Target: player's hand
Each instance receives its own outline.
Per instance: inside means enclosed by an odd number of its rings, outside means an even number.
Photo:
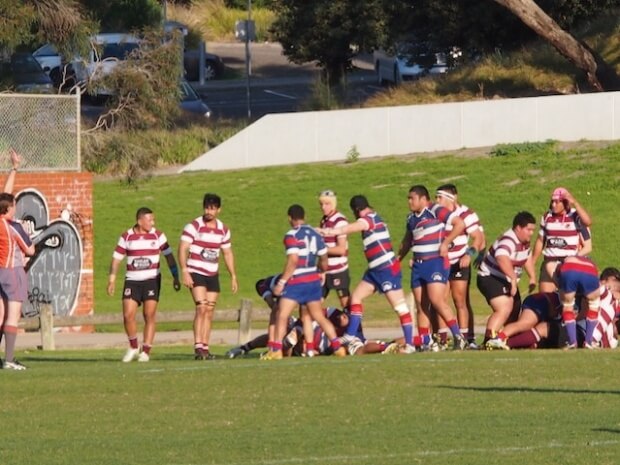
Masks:
[[[109,282],[107,286],[107,293],[110,297],[111,296],[114,294],[115,287],[115,283],[113,282]]]
[[[178,278],[174,278],[173,281],[173,289],[178,292],[181,288],[181,284]]]
[[[11,163],[13,168],[16,169],[20,166],[21,162],[21,155],[14,150],[13,148],[9,148],[9,154],[11,159]]]
[[[232,276],[231,279],[231,289],[233,294],[236,294],[238,290],[238,283],[237,278],[236,276]]]
[[[465,254],[459,261],[459,267],[462,268],[467,268],[470,266],[471,262],[471,256],[467,254]]]
[[[449,245],[450,244],[446,244],[445,241],[441,243],[439,249],[439,255],[442,257],[448,257]]]
[[[273,295],[276,296],[281,296],[282,293],[284,288],[285,284],[279,282],[274,286],[273,291]]]
[[[190,289],[192,289],[194,284],[192,277],[188,270],[182,271],[182,275],[183,285]]]
[[[516,280],[512,280],[514,281],[511,281],[511,295],[513,298],[516,294],[518,290],[518,284]]]
[[[531,280],[528,285],[528,294],[531,294],[536,288],[536,282],[532,282]]]

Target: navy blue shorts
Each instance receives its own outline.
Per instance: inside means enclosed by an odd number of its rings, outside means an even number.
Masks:
[[[439,257],[426,260],[414,260],[411,277],[411,288],[414,289],[428,284],[437,283],[447,283],[449,278],[450,272],[449,262],[442,257]]]

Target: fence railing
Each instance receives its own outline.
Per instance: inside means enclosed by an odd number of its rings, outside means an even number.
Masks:
[[[20,321],[19,327],[26,330],[39,330],[41,338],[41,349],[46,350],[55,350],[54,332],[55,328],[68,327],[92,326],[123,323],[122,313],[97,314],[77,316],[55,316],[51,305],[43,304],[37,317],[25,318]],[[238,343],[242,344],[250,340],[251,325],[252,321],[268,321],[270,312],[266,309],[253,309],[251,300],[242,298],[239,309],[219,310],[214,311],[213,321],[226,322],[238,322]],[[157,323],[191,322],[194,318],[195,311],[174,311],[172,312],[157,312]],[[137,314],[138,321],[142,321],[142,313]]]

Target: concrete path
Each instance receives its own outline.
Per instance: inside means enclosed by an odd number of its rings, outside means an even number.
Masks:
[[[111,348],[123,348],[127,346],[127,340],[124,333],[79,333],[59,332],[54,335],[56,350],[77,350]],[[189,331],[164,331],[156,333],[155,346],[184,345],[192,346],[193,342],[193,333]],[[17,338],[17,350],[36,350],[42,345],[39,332],[20,333]],[[234,329],[228,330],[213,330],[210,344],[232,346],[237,344],[238,331]],[[393,328],[365,328],[365,333],[369,339],[381,339],[388,340],[401,336],[401,330],[398,326]],[[262,333],[255,328],[252,332],[252,338]]]

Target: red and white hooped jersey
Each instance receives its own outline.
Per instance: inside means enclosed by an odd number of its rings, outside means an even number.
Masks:
[[[231,234],[229,229],[217,218],[214,226],[210,226],[206,224],[202,216],[201,216],[185,226],[181,236],[181,240],[190,244],[187,265],[189,271],[207,276],[214,276],[218,274],[219,268],[219,257],[221,249],[231,248]]]
[[[325,243],[328,248],[328,267],[327,274],[332,274],[339,273],[348,269],[348,241],[347,244],[347,251],[344,255],[336,256],[329,256],[329,248],[336,246],[338,238],[347,238],[346,234],[339,236],[326,236],[323,238]],[[336,211],[330,215],[322,217],[320,224],[320,228],[335,228],[345,226],[349,223],[346,218],[342,213]]]
[[[482,228],[478,215],[471,209],[464,205],[459,205],[452,213],[452,215],[460,217],[464,222],[465,226],[463,233],[456,237],[453,241],[448,253],[448,258],[451,264],[455,264],[465,255],[469,241],[469,236],[478,230],[482,230]],[[453,228],[452,222],[448,222],[446,225],[446,232],[448,235]]]
[[[133,227],[121,235],[113,254],[113,258],[120,261],[127,257],[126,274],[126,279],[133,281],[143,281],[156,278],[160,273],[160,252],[167,256],[173,252],[164,233],[154,228],[146,233],[136,233]]]
[[[517,279],[521,276],[523,267],[530,255],[530,245],[521,243],[518,239],[513,229],[509,229],[495,241],[485,256],[478,273],[481,276],[494,276],[505,281],[510,282],[510,278],[501,271],[497,261],[497,257],[502,256],[506,256],[511,260]]]
[[[585,240],[590,239],[590,234],[588,230],[581,222],[581,220],[575,209],[571,209],[569,212],[561,215],[555,215],[549,211],[541,218],[539,234],[543,242],[543,256],[547,258],[563,258],[576,255],[579,249],[581,237]]]

